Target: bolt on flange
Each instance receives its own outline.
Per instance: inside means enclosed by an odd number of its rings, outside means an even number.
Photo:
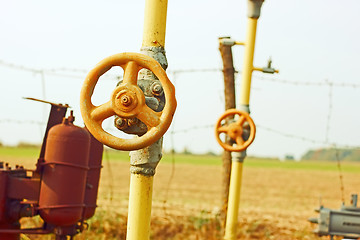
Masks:
[[[114,120],[114,124],[119,130],[123,130],[127,128],[128,126],[127,119],[126,119],[116,116]]]
[[[153,95],[158,96],[164,95],[163,94],[163,89],[160,83],[156,82],[154,82],[151,86],[150,88]]]

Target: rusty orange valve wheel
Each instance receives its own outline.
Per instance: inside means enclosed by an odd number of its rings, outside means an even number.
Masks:
[[[232,152],[239,152],[245,150],[253,141],[255,137],[256,129],[255,125],[252,119],[248,113],[235,109],[229,109],[220,117],[216,124],[215,131],[216,139],[221,146],[226,150]],[[220,137],[221,134],[228,135],[236,144],[236,146],[230,145],[223,141]],[[248,123],[249,129],[249,137],[245,140],[243,135],[245,123]],[[234,118],[227,124],[223,122],[227,120],[225,119],[230,119]],[[238,115],[238,118],[234,117]]]
[[[128,151],[141,149],[154,143],[162,137],[170,126],[176,107],[175,88],[168,78],[165,71],[157,61],[146,55],[135,53],[119,53],[106,58],[97,64],[88,74],[81,90],[80,99],[80,104],[81,112],[85,125],[95,138],[104,144],[115,149]],[[143,67],[153,72],[159,79],[163,87],[166,102],[164,108],[161,112],[155,112],[145,104],[145,97],[143,91],[137,86],[138,73]],[[143,122],[147,127],[147,132],[142,136],[130,139],[123,139],[112,135],[102,129],[102,122],[106,119],[115,115],[124,118],[137,118]],[[99,106],[94,106],[91,101],[92,94],[100,76],[109,70],[112,66],[119,66],[123,68],[124,74],[122,83],[116,87],[112,93],[110,101]]]

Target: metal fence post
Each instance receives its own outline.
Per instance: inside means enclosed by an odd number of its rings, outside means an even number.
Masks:
[[[237,107],[236,106],[235,91],[235,70],[233,64],[233,57],[232,52],[231,45],[222,44],[222,41],[219,41],[219,49],[223,62],[224,87],[225,105],[225,110]],[[225,225],[226,214],[228,206],[228,199],[230,178],[231,166],[231,152],[224,150],[222,157],[223,168],[222,169],[222,199],[221,216],[223,221],[223,225]],[[226,139],[228,144],[230,144],[230,138]],[[218,39],[222,40],[225,38],[220,38]]]

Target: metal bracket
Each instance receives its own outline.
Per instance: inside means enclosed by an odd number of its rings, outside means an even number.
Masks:
[[[67,104],[58,104],[42,100],[39,99],[26,97],[24,99],[50,104],[51,108],[45,133],[44,136],[40,154],[39,159],[43,159],[45,154],[46,141],[47,139],[48,133],[51,127],[61,123],[66,114],[67,110],[70,106]]]

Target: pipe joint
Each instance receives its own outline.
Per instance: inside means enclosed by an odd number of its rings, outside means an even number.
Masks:
[[[268,61],[268,65],[267,66],[262,68],[254,67],[253,70],[256,71],[261,71],[261,72],[270,74],[279,73],[279,70],[276,69],[272,67],[272,61],[271,57]]]
[[[155,170],[162,157],[162,144],[163,138],[159,138],[161,139],[148,147],[134,151],[129,152],[130,158],[130,172],[133,174],[139,174],[147,176],[152,176],[155,174]]]
[[[249,104],[243,104],[239,106],[238,109],[242,111],[246,112],[250,114],[250,111]]]
[[[266,67],[262,68],[262,72],[265,73],[271,74],[278,73],[279,73],[279,70],[273,68],[269,68]]]
[[[245,158],[246,158],[247,154],[246,155],[246,150],[239,152],[231,152],[232,162],[239,162],[243,163]]]
[[[248,15],[247,13],[248,18],[258,19],[260,17],[262,4],[263,4],[264,0],[248,0]]]
[[[168,64],[164,47],[143,47],[140,49],[140,53],[147,55],[153,58],[160,63],[160,64],[164,70],[166,70],[168,66]],[[139,78],[148,79],[155,80],[153,79],[158,79],[151,71],[146,69],[142,69],[139,74]]]
[[[244,42],[237,41],[233,39],[232,39],[229,37],[220,37],[219,40],[219,44],[226,46],[242,45],[246,45],[245,44]]]

